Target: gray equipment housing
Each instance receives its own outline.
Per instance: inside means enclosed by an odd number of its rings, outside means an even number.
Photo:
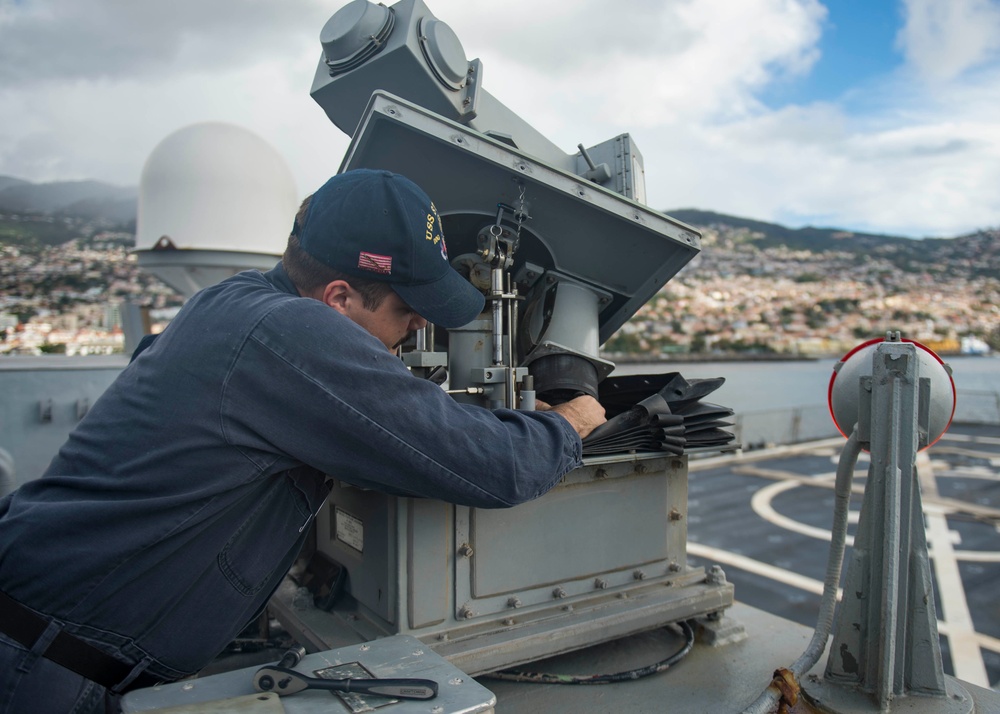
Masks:
[[[353,136],[340,170],[377,167],[407,175],[430,195],[439,209],[452,263],[487,295],[487,311],[464,328],[421,335],[404,360],[419,375],[447,363],[449,386],[458,399],[488,407],[529,408],[534,394],[590,392],[615,366],[600,356],[599,347],[700,251],[700,237],[693,229],[642,204],[642,158],[627,134],[568,156],[481,89],[482,64],[467,61],[457,37],[418,0],[403,0],[389,8],[355,0],[333,15],[320,36],[324,48],[311,93],[335,124]],[[674,622],[720,612],[733,603],[733,589],[720,574],[687,565],[687,458],[660,453],[590,457],[543,498],[508,510],[481,510],[427,500],[393,497],[338,484],[317,518],[316,548],[347,569],[346,593],[329,614],[301,615],[294,607],[277,605],[288,627],[315,647],[326,649],[358,636],[371,638],[400,633],[416,636],[470,674],[496,670]]]
[[[343,633],[353,631],[368,639],[399,633],[416,635],[465,672],[476,674],[521,664],[677,621],[723,610],[732,604],[733,586],[687,564],[687,464],[684,458],[647,455],[589,460],[544,497],[511,509],[489,510],[469,508],[431,500],[392,497],[339,484],[317,519],[317,547],[348,570],[350,596],[329,614],[295,622],[291,628],[318,648],[351,639]],[[298,617],[292,607],[283,616]]]

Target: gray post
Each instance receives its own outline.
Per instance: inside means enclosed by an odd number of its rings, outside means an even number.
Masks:
[[[889,711],[905,697],[905,711],[971,712],[974,701],[954,679],[944,676],[921,503],[916,476],[915,460],[927,411],[921,411],[920,396],[928,394],[927,383],[922,391],[915,345],[887,340],[874,351],[872,376],[860,379],[859,433],[862,442],[869,442],[871,459],[858,528],[823,681],[806,687],[809,698],[833,711],[862,711],[875,704],[880,711]]]

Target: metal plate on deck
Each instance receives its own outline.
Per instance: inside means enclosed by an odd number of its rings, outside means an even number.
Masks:
[[[228,714],[232,712],[242,712],[246,714],[286,714],[281,699],[276,693],[258,693],[254,694],[192,704],[186,704],[151,710],[145,710],[154,714]]]
[[[438,683],[439,695],[431,700],[398,700],[386,708],[372,711],[390,711],[394,714],[482,714],[493,712],[495,698],[490,691],[448,662],[414,637],[399,635],[365,643],[308,655],[294,668],[312,678],[319,671],[354,663],[378,678],[409,678],[430,679]],[[234,698],[247,701],[254,698],[252,680],[258,666],[210,676],[137,690],[126,694],[122,701],[122,711],[126,714],[141,712],[158,712],[168,706],[170,714],[211,712],[215,714],[241,714],[258,711],[232,704]],[[262,714],[284,711],[288,714],[318,714],[348,710],[330,691],[306,690],[283,698],[278,703],[283,709],[261,710]],[[196,708],[212,705],[211,709]]]

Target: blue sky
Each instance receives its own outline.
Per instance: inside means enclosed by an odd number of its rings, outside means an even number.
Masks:
[[[500,13],[494,3],[459,0],[425,0],[432,13],[454,29],[468,57],[483,60],[484,88],[568,153],[628,131],[645,158],[648,204],[658,209],[693,207],[797,226],[809,224],[916,237],[953,236],[1000,223],[1000,0],[630,0],[612,5],[606,0],[506,0]],[[256,132],[285,158],[303,196],[323,182],[339,163],[349,139],[332,125],[308,94],[319,56],[318,32],[345,0],[174,0],[167,4],[118,0],[0,0],[0,173],[34,181],[92,178],[122,185],[137,185],[145,159],[166,136],[187,125],[208,121],[230,122]]]
[[[828,14],[822,25],[822,34],[817,46],[820,55],[808,74],[783,81],[777,81],[761,93],[761,100],[774,109],[786,104],[808,104],[820,101],[834,102],[839,101],[849,102],[857,97],[856,88],[893,72],[903,66],[903,56],[895,46],[897,35],[902,25],[901,7],[896,3],[884,0],[835,0],[824,3]]]

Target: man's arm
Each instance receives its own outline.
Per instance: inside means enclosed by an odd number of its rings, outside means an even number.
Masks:
[[[242,450],[252,462],[274,471],[297,461],[357,486],[403,495],[431,497],[473,507],[506,507],[534,499],[556,484],[565,473],[581,464],[582,448],[577,428],[594,427],[596,404],[565,406],[571,416],[506,409],[489,409],[457,402],[437,385],[415,377],[385,346],[356,323],[315,301],[299,301],[271,311],[243,345],[222,394],[221,418],[228,444]]]

